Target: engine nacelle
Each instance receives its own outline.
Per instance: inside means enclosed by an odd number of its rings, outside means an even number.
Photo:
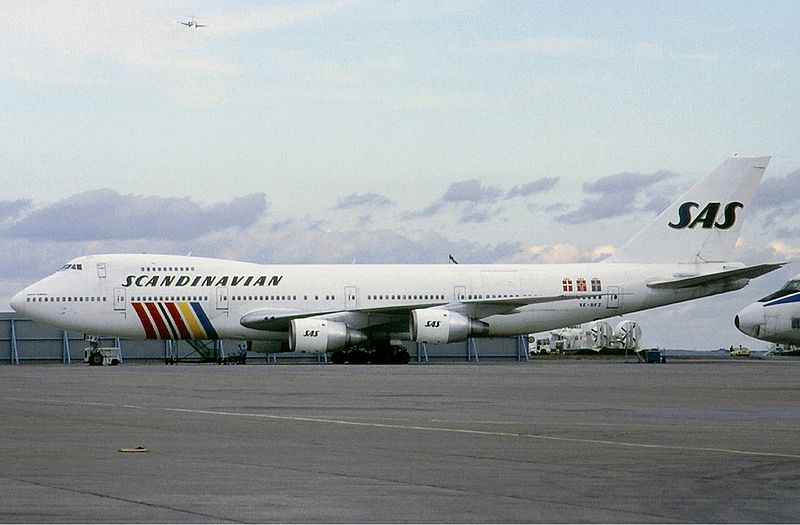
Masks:
[[[289,340],[289,346],[291,350],[307,353],[321,353],[356,345],[364,342],[368,339],[365,334],[359,330],[349,328],[346,324],[339,322],[322,319],[296,319],[291,321]]]
[[[619,342],[622,348],[628,350],[636,350],[640,348],[642,333],[641,327],[635,321],[626,320],[619,323],[616,327],[614,335]]]
[[[472,336],[486,335],[489,330],[488,324],[476,319],[472,319],[458,313],[443,309],[430,308],[432,309],[416,309],[411,312],[411,333],[413,341],[434,344],[463,341]]]

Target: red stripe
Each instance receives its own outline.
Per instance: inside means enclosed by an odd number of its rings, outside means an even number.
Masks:
[[[183,339],[193,339],[193,338],[185,324],[178,309],[174,303],[168,302],[166,305],[171,317],[175,324]]]
[[[145,304],[155,324],[162,339],[172,339],[171,333],[164,322],[158,309],[154,303],[149,302]]]
[[[157,337],[151,322],[146,313],[141,303],[137,302],[133,302],[132,305],[140,320],[145,331],[147,339],[157,339]]]

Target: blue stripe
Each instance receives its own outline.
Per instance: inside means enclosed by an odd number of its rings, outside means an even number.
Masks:
[[[765,307],[770,306],[789,303],[800,302],[800,293],[796,293],[785,297],[766,304],[764,305]]]
[[[218,335],[199,303],[197,302],[190,303],[206,333],[209,339],[219,339]]]

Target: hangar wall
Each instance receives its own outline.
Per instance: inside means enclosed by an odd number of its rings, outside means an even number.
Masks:
[[[0,312],[0,364],[60,363],[67,364],[82,363],[84,351],[88,344],[84,339],[84,334],[66,331],[31,320],[12,312]],[[411,343],[406,345],[413,362],[445,360],[476,361],[483,359],[527,360],[527,340],[520,338],[507,338],[476,339],[462,343],[424,346]],[[141,340],[118,338],[101,338],[101,346],[120,347],[123,362],[165,362],[171,357],[177,357],[181,363],[200,359],[200,354],[185,341]],[[323,363],[327,361],[325,356],[298,353],[260,354],[250,352],[247,356],[247,364],[286,363]],[[238,345],[242,341],[222,340],[217,345],[218,355],[239,355]],[[213,342],[204,343],[210,347]]]

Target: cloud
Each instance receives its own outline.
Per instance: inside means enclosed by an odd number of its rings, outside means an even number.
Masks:
[[[406,214],[404,218],[428,217],[438,212],[447,206],[460,206],[469,205],[470,207],[465,216],[470,217],[477,217],[474,206],[481,204],[492,204],[496,202],[504,192],[499,187],[493,186],[485,186],[476,178],[452,183],[441,197],[422,210]]]
[[[74,195],[46,207],[35,210],[0,231],[3,237],[71,241],[146,239],[195,239],[207,232],[249,226],[262,217],[267,207],[265,194],[256,193],[236,198],[228,203],[218,203],[206,206],[186,198],[145,197],[132,195],[121,195],[110,189],[101,189]]]
[[[460,222],[467,223],[483,223],[487,222],[495,215],[490,210],[483,208],[474,208],[467,211],[459,217]]]
[[[337,203],[334,209],[343,210],[359,207],[383,207],[392,205],[394,202],[385,196],[375,193],[363,193],[361,194],[353,193],[337,199]]]
[[[550,190],[557,184],[560,179],[559,177],[552,177],[550,178],[542,178],[523,185],[519,185],[509,189],[506,195],[507,198],[520,197],[524,197],[536,193],[542,193]]]
[[[764,178],[752,203],[753,212],[763,214],[765,226],[784,224],[787,219],[797,216],[800,211],[800,170],[796,170],[781,178]],[[779,231],[779,235],[793,237],[792,230],[783,228]]]
[[[563,224],[582,224],[601,219],[605,219],[622,216],[643,211],[650,211],[657,206],[661,205],[666,199],[657,196],[653,197],[653,187],[662,182],[671,179],[677,175],[667,171],[659,171],[652,174],[631,173],[627,172],[606,176],[594,181],[583,185],[583,192],[600,195],[596,197],[584,199],[577,209],[554,217],[556,221]],[[646,191],[651,199],[642,207],[637,206],[638,195]]]
[[[580,250],[576,246],[562,243],[548,245],[531,245],[522,248],[502,262],[531,264],[534,263],[567,263],[576,262],[580,256]]]
[[[793,245],[780,241],[775,241],[769,242],[768,247],[783,260],[788,261],[800,259],[800,245]]]
[[[310,221],[292,220],[278,231],[255,225],[232,236],[218,231],[195,241],[196,254],[206,253],[212,256],[263,263],[310,264],[393,263],[447,263],[448,254],[452,254],[462,263],[492,263],[519,251],[518,243],[502,243],[494,246],[482,245],[471,242],[448,239],[438,232],[418,230],[404,231],[383,228],[372,230],[359,227],[332,231]]]
[[[494,202],[504,193],[501,189],[495,186],[483,186],[481,182],[476,179],[472,179],[463,181],[452,183],[441,198],[441,202],[448,203],[457,203],[466,202],[470,203],[489,202]]]
[[[800,203],[800,170],[796,170],[781,178],[768,177],[763,180],[752,203],[753,209],[765,210],[787,206],[795,206]]]
[[[789,238],[800,238],[800,228],[782,228],[777,230],[776,234],[780,237]]]
[[[423,209],[406,215],[406,218],[421,217],[427,217],[436,213],[448,206],[455,206],[462,210],[460,221],[465,222],[486,222],[493,216],[497,216],[501,214],[502,209],[492,210],[486,207],[497,203],[502,200],[526,196],[551,190],[560,178],[554,178],[544,178],[522,185],[516,186],[507,191],[495,185],[485,185],[477,179],[470,179],[452,183],[441,197]]]
[[[32,202],[31,199],[18,199],[11,201],[0,201],[0,223],[17,218],[23,211],[29,208]]]
[[[161,90],[180,100],[202,106],[214,105],[231,91],[214,85],[216,81],[246,73],[253,64],[243,64],[237,55],[225,54],[225,41],[255,33],[304,24],[328,16],[354,4],[350,0],[336,0],[288,6],[230,6],[206,8],[197,21],[208,25],[203,29],[190,29],[176,22],[188,18],[185,7],[159,2],[103,2],[81,1],[65,3],[37,2],[0,2],[0,78],[51,84],[90,85],[139,82]]]
[[[585,183],[583,186],[584,191],[591,193],[608,194],[635,194],[657,183],[675,176],[673,173],[666,171],[659,171],[650,175],[638,173],[632,173],[626,172],[603,177],[593,182]]]

